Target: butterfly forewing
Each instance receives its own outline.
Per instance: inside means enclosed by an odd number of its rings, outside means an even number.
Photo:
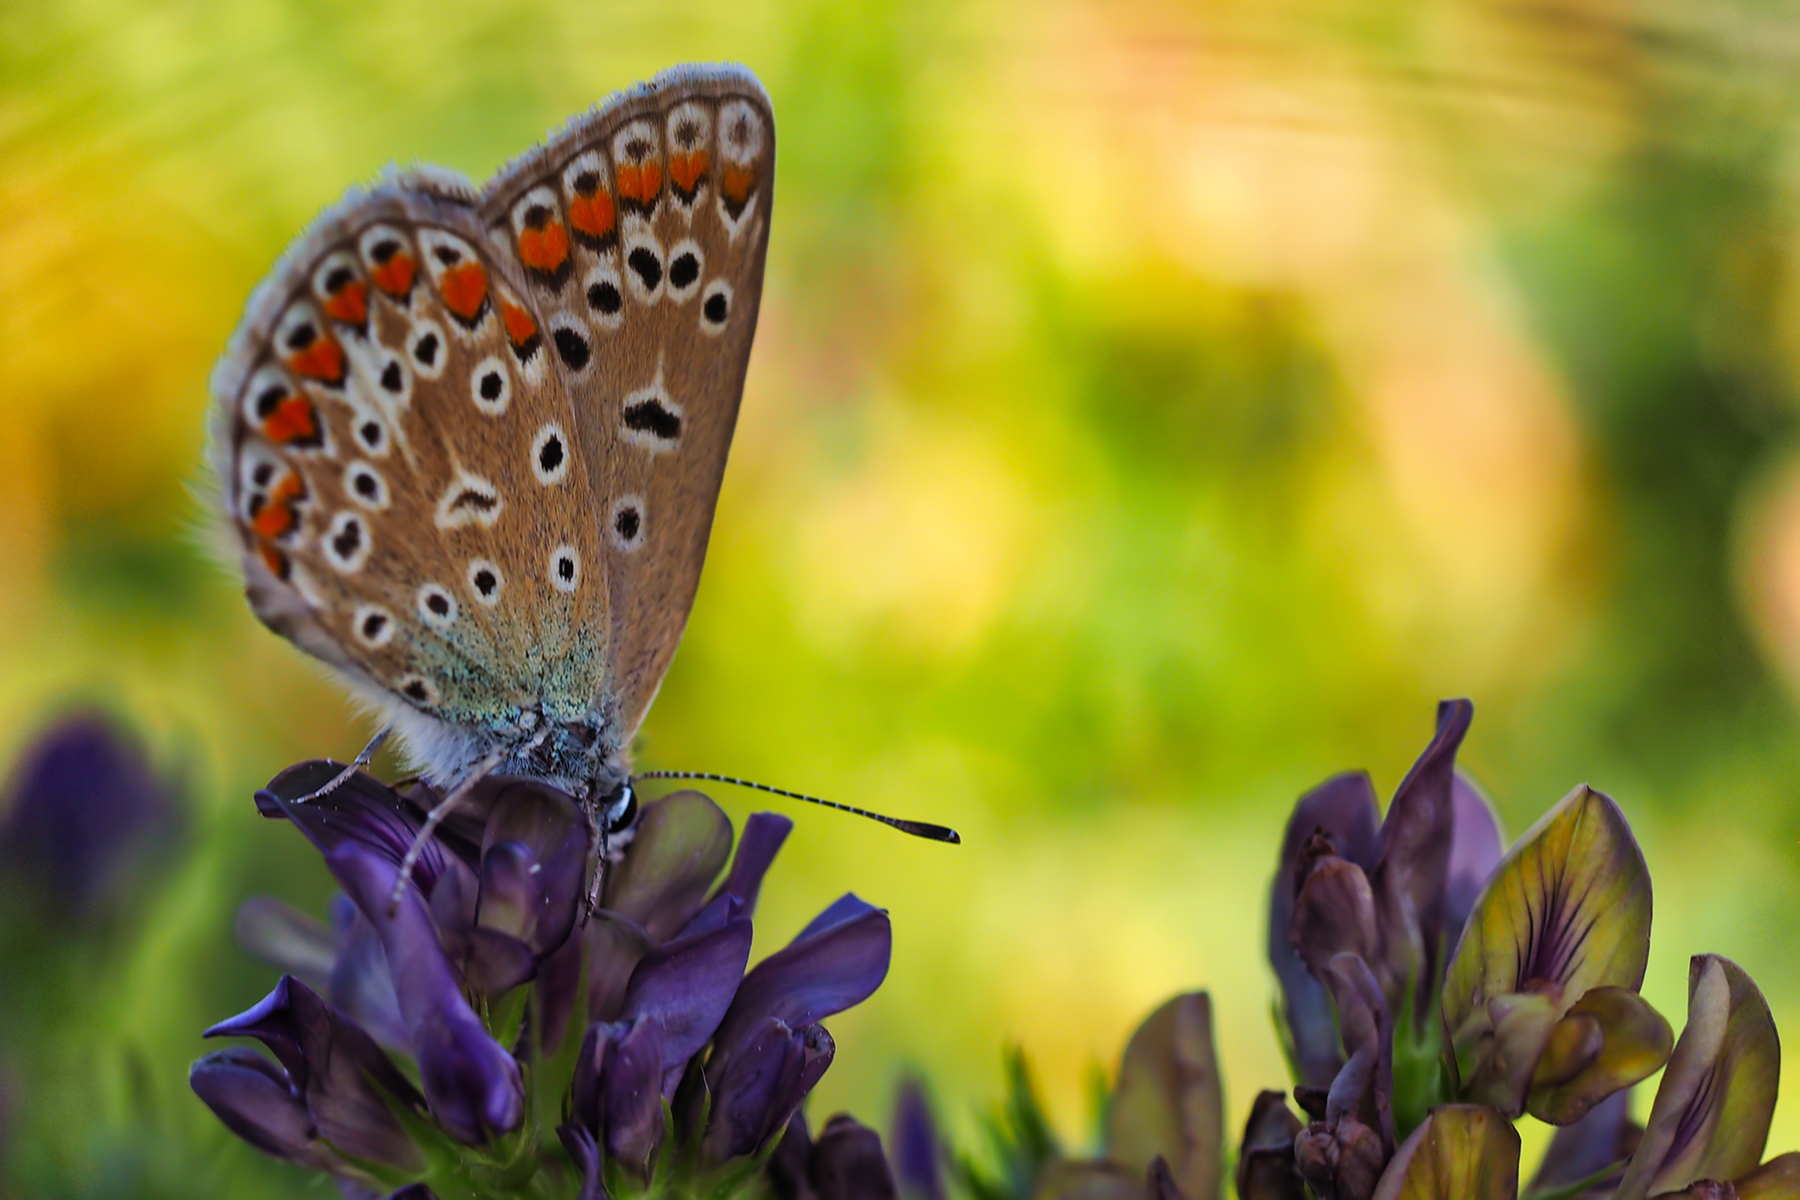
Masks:
[[[215,377],[214,461],[257,615],[297,644],[343,670],[369,694],[453,729],[502,729],[528,706],[568,718],[588,709],[608,662],[608,598],[590,480],[577,461],[575,415],[561,374],[552,366],[546,329],[521,278],[488,246],[469,194],[438,178],[398,177],[367,195],[354,195],[315,223],[260,290]]]
[[[593,518],[610,594],[609,698],[622,745],[642,720],[674,653],[694,600],[742,391],[762,287],[774,172],[774,126],[766,94],[752,76],[738,68],[687,68],[666,73],[571,123],[545,146],[518,160],[487,188],[481,208],[492,245],[511,262],[549,325],[547,345],[573,400],[576,434],[593,492]]]

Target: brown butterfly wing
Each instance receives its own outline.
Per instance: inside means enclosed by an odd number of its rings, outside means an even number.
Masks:
[[[745,379],[763,282],[774,171],[774,125],[768,98],[752,74],[736,67],[682,67],[666,73],[575,120],[545,146],[516,161],[485,189],[482,210],[492,243],[521,277],[545,317],[555,361],[573,398],[577,436],[593,489],[595,524],[610,594],[610,702],[620,746],[629,743],[668,669],[694,600]]]
[[[608,659],[607,593],[589,479],[575,460],[575,414],[522,280],[486,243],[468,185],[438,175],[400,177],[327,213],[298,241],[254,298],[213,380],[213,463],[254,611],[271,627],[337,669],[400,724],[416,752],[440,775],[454,775],[527,704],[572,718],[588,711]]]

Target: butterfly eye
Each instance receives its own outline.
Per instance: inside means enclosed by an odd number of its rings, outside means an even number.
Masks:
[[[629,830],[635,823],[639,812],[635,789],[626,782],[603,803],[601,813],[604,824],[604,832],[610,840]]]

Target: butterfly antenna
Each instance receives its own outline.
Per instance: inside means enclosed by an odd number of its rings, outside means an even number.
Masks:
[[[656,770],[637,774],[631,778],[634,783],[641,780],[685,780],[717,782],[787,797],[870,819],[916,837],[952,844],[961,844],[961,838],[956,831],[945,826],[893,817],[844,804],[742,779],[709,772]]]

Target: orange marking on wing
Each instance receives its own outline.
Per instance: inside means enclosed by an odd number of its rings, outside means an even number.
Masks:
[[[745,202],[756,180],[756,172],[754,167],[744,167],[728,164],[723,173],[723,190],[727,199],[733,203],[741,205]]]
[[[566,229],[559,221],[551,220],[541,229],[527,228],[520,234],[518,247],[521,260],[527,267],[548,273],[555,273],[568,258],[569,241]]]
[[[376,265],[371,272],[371,277],[383,291],[394,297],[404,297],[412,287],[417,267],[411,256],[404,253],[395,253],[387,262]]]
[[[331,337],[321,334],[303,350],[289,356],[287,362],[294,371],[304,376],[333,384],[339,383],[343,379],[345,364],[345,355],[339,344]]]
[[[671,157],[669,167],[671,177],[682,193],[692,195],[709,164],[709,153],[703,149]]]
[[[263,421],[262,430],[265,436],[278,443],[284,443],[315,438],[318,432],[313,405],[303,397],[291,396],[278,403],[274,411]]]
[[[257,513],[252,522],[252,530],[263,538],[277,538],[293,530],[298,525],[298,515],[293,505],[304,493],[304,486],[296,473],[288,473],[275,485],[266,504]]]
[[[500,300],[500,308],[502,319],[510,341],[516,346],[523,346],[539,333],[537,324],[526,310],[504,299]]]
[[[568,212],[570,222],[578,232],[596,239],[603,238],[613,231],[616,214],[615,204],[611,195],[602,189],[589,196],[576,195],[571,200]]]
[[[661,165],[655,162],[646,162],[641,164],[619,166],[617,174],[617,183],[619,194],[629,200],[648,206],[654,202],[661,189]]]
[[[455,314],[466,321],[474,321],[487,297],[488,282],[485,270],[478,262],[468,262],[445,270],[440,280],[439,287],[446,306]]]
[[[360,281],[353,281],[346,284],[324,304],[324,311],[336,320],[354,325],[360,325],[365,322],[367,314],[367,286]]]
[[[289,563],[285,554],[267,542],[258,542],[258,550],[267,569],[278,578],[285,580],[288,576],[289,570]]]

